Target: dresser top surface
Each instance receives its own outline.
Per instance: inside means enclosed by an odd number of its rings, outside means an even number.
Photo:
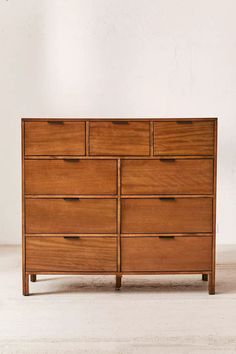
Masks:
[[[20,119],[23,121],[21,122],[35,121],[40,122],[57,120],[58,121],[110,121],[153,121],[157,122],[172,121],[216,121],[219,119],[216,117],[194,118],[189,117],[181,118],[178,117],[174,118],[123,118],[115,118],[111,117],[107,118],[106,117],[102,118],[95,118],[97,117],[89,118],[62,118],[64,117],[56,118],[58,117],[50,118],[45,118],[47,117],[42,118],[38,117],[32,118],[25,118],[27,117]]]

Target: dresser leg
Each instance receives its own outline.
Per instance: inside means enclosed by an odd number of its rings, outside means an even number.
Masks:
[[[209,273],[208,282],[208,291],[209,295],[214,295],[215,293],[215,276],[212,272],[210,275]]]
[[[202,280],[204,281],[208,281],[208,274],[202,274]]]
[[[31,274],[30,276],[31,282],[36,282],[36,274]]]
[[[29,275],[25,273],[23,273],[23,294],[24,296],[28,296],[29,294]]]
[[[120,275],[116,275],[116,290],[120,290],[121,284],[121,280],[122,276]]]

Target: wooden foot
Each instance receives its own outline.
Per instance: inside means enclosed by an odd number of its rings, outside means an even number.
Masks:
[[[116,275],[116,290],[120,290],[121,284],[121,280],[122,276],[118,275]]]
[[[36,274],[31,274],[30,276],[31,282],[36,282]]]
[[[209,295],[214,295],[215,293],[215,275],[213,274],[209,274],[208,281],[208,291]]]
[[[24,273],[23,274],[23,294],[24,296],[28,296],[29,294],[29,275]]]
[[[202,274],[202,280],[204,281],[208,281],[208,274]]]

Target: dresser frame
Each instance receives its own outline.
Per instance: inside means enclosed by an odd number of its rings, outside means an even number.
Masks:
[[[217,174],[217,118],[146,118],[127,118],[123,119],[111,118],[104,119],[92,118],[81,119],[59,118],[22,118],[22,185],[22,273],[23,295],[29,295],[29,276],[32,282],[36,282],[36,275],[52,275],[56,274],[63,275],[114,275],[116,278],[116,289],[119,290],[121,286],[121,280],[123,275],[153,275],[170,274],[174,275],[179,274],[201,274],[204,281],[208,281],[208,290],[209,294],[215,294],[215,264],[216,242],[216,198],[217,182],[216,178]],[[208,235],[213,235],[212,242],[212,261],[211,271],[138,271],[133,272],[127,271],[121,271],[121,200],[124,198],[145,198],[145,195],[121,195],[121,160],[128,159],[146,160],[155,159],[160,159],[160,156],[154,155],[154,122],[163,122],[166,121],[213,121],[215,125],[214,132],[214,155],[162,155],[161,158],[188,159],[193,159],[197,158],[202,159],[213,159],[214,178],[213,183],[213,194],[204,197],[212,198],[213,205],[212,232]],[[117,201],[117,234],[113,235],[117,237],[117,271],[111,272],[96,272],[82,271],[66,272],[62,271],[58,272],[50,271],[44,272],[38,271],[33,274],[26,270],[26,238],[31,235],[26,234],[25,221],[25,202],[26,198],[38,198],[43,197],[39,195],[30,196],[25,194],[25,175],[24,171],[25,165],[25,160],[30,159],[64,159],[68,157],[71,159],[106,159],[117,160],[117,174],[118,188],[116,196],[92,195],[86,195],[87,198],[115,198]],[[89,136],[90,122],[94,122],[115,121],[119,122],[126,121],[142,121],[149,122],[150,132],[150,156],[89,156]],[[85,156],[78,155],[78,156],[25,156],[25,122],[35,122],[62,121],[85,122]],[[163,195],[151,194],[147,198],[157,198]],[[165,195],[165,197],[181,197],[181,195]],[[188,198],[201,197],[201,195],[189,195]],[[92,236],[107,236],[107,234],[95,234]],[[77,195],[73,197],[83,198],[85,195]],[[156,236],[164,234],[155,233]],[[50,196],[42,196],[48,199]]]

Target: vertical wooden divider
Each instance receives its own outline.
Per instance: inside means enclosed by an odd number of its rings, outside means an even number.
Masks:
[[[29,295],[29,277],[27,273],[26,275],[26,258],[25,229],[25,194],[24,196],[25,191],[24,170],[24,161],[25,141],[25,125],[23,120],[21,123],[21,152],[21,156],[22,162],[21,160],[22,168],[22,177],[21,175],[22,181],[22,285],[23,295]]]
[[[217,146],[218,128],[217,119],[215,120],[214,131],[214,181],[214,187],[213,208],[213,220],[212,218],[213,224],[213,236],[212,243],[213,241],[212,248],[212,270],[210,275],[209,273],[208,282],[208,290],[209,294],[215,294],[215,272],[216,262],[215,258],[216,248],[216,205],[217,185]]]
[[[121,159],[117,159],[117,197],[118,195],[117,201],[118,205],[117,203],[117,272],[121,272]]]
[[[85,140],[86,147],[84,148],[86,148],[85,155],[88,156],[89,154],[89,149],[90,151],[89,146],[89,121],[86,121],[85,126],[85,131],[86,129],[85,136],[86,137]]]
[[[154,156],[154,122],[152,121],[150,121],[150,140],[149,138],[150,142],[149,146],[150,152],[150,156]]]

